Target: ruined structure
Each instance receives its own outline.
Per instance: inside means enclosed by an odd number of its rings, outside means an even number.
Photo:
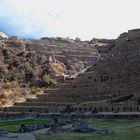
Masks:
[[[59,83],[53,88],[47,89],[45,94],[38,94],[36,98],[27,99],[27,101],[22,103],[17,103],[13,106],[3,109],[3,111],[12,112],[36,112],[41,113],[54,112],[58,112],[65,111],[68,107],[70,111],[77,112],[90,112],[88,111],[95,112],[140,112],[140,102],[139,104],[140,98],[140,30],[131,30],[126,33],[121,34],[115,42],[115,45],[109,48],[107,54],[100,58],[100,60],[91,67],[83,74],[79,74],[77,78],[67,80],[63,83]],[[96,45],[91,42],[90,46]]]

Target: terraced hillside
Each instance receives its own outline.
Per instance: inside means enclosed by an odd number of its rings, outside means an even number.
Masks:
[[[48,38],[37,40],[27,40],[27,41],[19,39],[18,37],[12,37],[8,38],[2,38],[0,39],[1,61],[0,59],[1,69],[2,69],[0,74],[1,78],[1,82],[2,81],[12,80],[12,78],[12,77],[16,77],[13,80],[17,80],[20,79],[21,81],[27,78],[29,82],[31,80],[28,74],[26,77],[27,69],[30,69],[30,71],[34,71],[35,74],[34,79],[36,80],[37,78],[41,79],[41,75],[46,74],[53,74],[47,69],[53,69],[50,67],[54,67],[55,70],[54,75],[59,71],[59,67],[61,67],[61,71],[59,75],[66,74],[72,74],[81,70],[87,66],[92,65],[97,58],[99,54],[97,49],[93,46],[92,46],[88,43],[81,41],[71,40],[73,41],[62,39],[64,38]],[[54,66],[49,65],[49,63],[55,63],[55,66]],[[19,75],[18,71],[23,74]],[[11,72],[14,71],[13,73]]]
[[[53,88],[47,89],[45,93],[41,94],[38,94],[36,98],[30,98],[25,102],[21,103],[17,103],[13,106],[3,109],[3,111],[8,112],[35,112],[44,113],[51,112],[70,111],[87,112],[92,111],[92,112],[96,111],[101,112],[140,112],[140,70],[140,30],[131,30],[126,33],[121,34],[115,42],[115,44],[105,56],[100,58],[100,60],[87,70],[85,73],[79,74],[77,78],[71,78],[63,83],[59,83]]]
[[[26,94],[38,91],[38,89],[47,87],[50,81],[62,81],[66,76],[74,74],[78,72],[86,67],[91,65],[95,63],[100,57],[98,51],[95,47],[95,45],[90,44],[89,41],[84,41],[68,39],[60,38],[44,38],[37,40],[23,40],[16,36],[11,37],[7,37],[1,36],[0,39],[0,86],[1,90],[0,99],[0,105],[6,105],[12,104],[16,101],[21,99],[24,100]],[[18,88],[20,90],[14,90]]]

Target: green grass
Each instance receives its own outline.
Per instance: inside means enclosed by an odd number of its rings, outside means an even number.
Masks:
[[[21,124],[23,124],[27,125],[36,123],[41,122],[49,122],[50,119],[46,118],[48,119],[29,119],[25,120],[13,121],[8,121],[0,122],[0,128],[10,132],[17,132],[19,129]]]
[[[118,120],[100,119],[97,119],[93,120],[88,120],[89,124],[93,127],[97,129],[100,129],[104,127],[109,127],[113,132],[112,134],[108,135],[103,135],[99,134],[96,132],[88,134],[76,133],[72,132],[66,133],[61,133],[51,134],[49,135],[36,133],[37,140],[75,140],[140,140],[140,120]],[[48,119],[32,119],[16,121],[12,121],[6,122],[8,121],[0,122],[0,128],[4,129],[11,132],[17,132],[21,124],[23,124],[27,125],[36,123],[41,122],[50,122],[51,120],[47,118]],[[64,120],[66,120],[65,117]],[[61,120],[63,120],[62,118]]]
[[[91,126],[93,126],[95,128],[100,129],[104,127],[109,127],[113,132],[112,134],[108,135],[103,135],[99,134],[96,132],[90,134],[74,133],[71,132],[67,133],[60,133],[48,135],[44,134],[36,134],[37,138],[37,140],[71,140],[140,140],[140,120],[110,120],[102,119],[100,120],[92,120],[89,122]]]

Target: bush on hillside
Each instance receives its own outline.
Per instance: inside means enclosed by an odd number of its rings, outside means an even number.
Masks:
[[[33,94],[39,93],[43,91],[43,88],[37,87],[35,88],[33,88],[30,93]]]
[[[18,87],[18,83],[15,81],[8,81],[10,82],[6,82],[3,84],[3,88],[7,89],[11,88],[15,88]]]
[[[43,77],[43,81],[47,84],[53,83],[53,79],[51,79],[50,75],[45,74]]]

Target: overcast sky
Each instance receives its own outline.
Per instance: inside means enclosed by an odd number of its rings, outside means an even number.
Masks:
[[[92,39],[93,37],[104,38],[116,38],[121,33],[131,29],[140,27],[140,0],[0,0],[0,30],[5,32],[10,35],[16,35],[20,36],[24,38],[40,38],[44,36],[53,36],[70,37],[72,38],[79,37],[85,40],[88,39]]]

